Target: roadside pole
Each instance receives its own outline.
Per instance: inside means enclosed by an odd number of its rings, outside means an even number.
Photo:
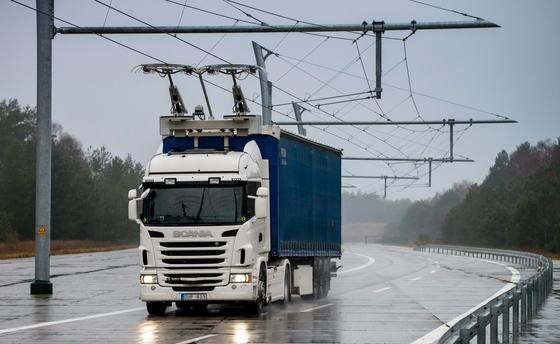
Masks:
[[[31,294],[44,295],[49,295],[53,293],[53,287],[50,281],[51,197],[51,150],[52,140],[51,136],[52,74],[52,40],[54,33],[54,0],[36,0],[37,16],[37,119],[36,142],[36,166],[35,227],[35,278],[30,287]]]

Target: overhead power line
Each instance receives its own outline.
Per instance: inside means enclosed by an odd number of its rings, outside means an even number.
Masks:
[[[453,13],[472,18],[479,20],[483,20],[483,18],[476,16],[471,15],[467,13],[451,9],[438,6],[428,3],[416,0],[409,0],[409,1],[430,7],[434,8]]]
[[[205,53],[227,64],[232,64],[228,61],[207,50],[200,47],[177,36],[177,32],[174,34],[170,32],[166,32],[151,24],[128,13],[118,9],[114,7],[99,0],[92,0],[95,2],[121,14],[129,18],[139,22],[143,24],[152,29],[159,31],[159,33],[165,34],[178,40],[189,46]],[[177,26],[175,31],[178,31],[179,26]]]
[[[94,34],[108,41],[118,45],[141,55],[162,63],[166,63],[166,62],[152,55],[139,50],[121,42],[111,38],[105,36],[99,33],[89,32],[92,34]],[[48,16],[74,28],[79,29],[83,29],[85,28],[66,20],[61,18],[44,12],[33,7],[16,0],[9,0],[12,2],[35,12],[43,14]]]

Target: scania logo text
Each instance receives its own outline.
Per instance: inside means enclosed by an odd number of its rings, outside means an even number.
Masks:
[[[173,233],[173,237],[177,238],[181,237],[186,238],[191,238],[198,237],[202,238],[207,237],[213,237],[213,236],[210,230],[186,230],[182,231],[174,231]]]

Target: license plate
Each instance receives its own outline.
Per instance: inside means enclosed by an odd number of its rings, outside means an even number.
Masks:
[[[203,293],[191,293],[187,294],[183,293],[182,295],[181,293],[181,301],[201,300],[207,300],[207,294]]]

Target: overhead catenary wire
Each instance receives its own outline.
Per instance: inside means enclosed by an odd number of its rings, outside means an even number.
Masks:
[[[494,112],[464,104],[443,98],[428,94],[427,93],[414,90],[412,90],[412,94],[419,96],[442,102],[478,112],[483,113],[504,119],[510,119],[509,117],[502,115],[498,114]],[[291,56],[284,54],[278,53],[279,57],[296,61],[300,61],[304,64],[335,72],[339,71],[338,69],[313,62],[309,61],[305,61],[299,58]],[[388,87],[408,93],[411,93],[409,88],[402,87],[385,82],[384,85]],[[344,71],[340,73],[354,78],[362,79],[363,81],[363,76]],[[402,38],[397,40],[402,41]],[[400,63],[405,61],[403,59]]]
[[[153,60],[165,64],[169,64],[164,60],[144,52],[136,48],[100,34],[95,34],[103,39],[148,58]],[[9,0],[21,6],[34,11],[48,16],[70,26],[80,28],[80,26],[62,18],[48,14],[33,7],[16,0]],[[336,134],[322,128],[318,129],[339,139],[343,140],[352,144],[368,153],[375,155],[377,154],[366,147],[362,146],[350,141],[348,138],[342,137]],[[232,91],[211,81],[205,79],[205,83],[206,82],[213,86],[223,90],[227,92],[231,93]],[[274,112],[278,113],[291,119],[295,119],[288,115],[274,110]],[[262,105],[255,101],[248,99],[252,102],[258,105]]]
[[[411,2],[415,3],[434,8],[453,13],[472,18],[478,20],[484,20],[484,19],[478,16],[471,15],[467,13],[439,6],[435,5],[429,3],[416,0],[408,0]]]
[[[99,3],[124,15],[130,18],[138,21],[147,26],[154,27],[154,26],[145,21],[142,20],[122,11],[115,8],[98,0],[93,0],[98,3]],[[180,40],[180,41],[198,49],[204,51],[207,55],[211,55],[223,61],[224,62],[229,63],[228,61],[212,53],[194,45],[182,39],[180,39],[175,35],[171,35],[171,36]],[[385,140],[380,140],[384,142],[394,149],[398,150],[400,152],[404,155],[407,155],[399,149],[394,146],[390,144]],[[316,50],[321,44],[325,42],[327,38],[322,41],[319,45],[310,51],[307,56]],[[376,137],[377,136],[372,135],[370,136],[380,139]],[[335,117],[337,116],[332,116]]]
[[[124,15],[130,18],[138,21],[148,26],[153,28],[153,26],[146,22],[122,11],[117,9],[112,6],[112,1],[108,4],[98,0],[93,0],[107,7],[107,14],[111,10],[115,10],[115,11]],[[112,39],[109,39],[99,34],[99,36],[112,42],[118,44],[131,50],[141,54],[144,56],[149,57],[159,62],[166,63],[161,59],[155,57],[148,54]],[[214,54],[212,52],[215,47],[219,42],[209,51],[201,48],[186,41],[179,39],[184,43],[188,44],[192,47],[202,51],[206,53],[206,56],[210,55],[224,62],[229,63],[229,62]],[[367,74],[364,69],[363,62],[360,57],[359,59],[362,65],[362,68],[364,72],[365,79],[368,84],[368,88],[372,89],[371,88],[368,78]],[[80,27],[68,22],[64,22],[70,25],[76,27]],[[280,40],[279,44],[288,36],[286,35]],[[181,16],[178,26],[180,25],[182,18],[182,13]],[[21,5],[23,4],[17,1],[12,1]],[[172,37],[178,38],[176,34],[174,35],[171,34]],[[294,25],[294,28],[297,24],[297,21]],[[25,6],[32,9],[34,8],[27,6]],[[358,52],[359,54],[359,47],[357,47]],[[383,114],[383,111],[380,107],[380,109]],[[59,21],[61,19],[55,18]],[[411,94],[412,96],[412,90],[410,90]]]
[[[382,142],[383,142],[400,153],[404,155],[402,156],[407,156],[407,154],[402,151],[403,150],[399,148],[388,142],[388,139],[383,139],[378,137],[374,135],[369,132],[367,127],[358,129],[365,133],[369,136],[371,136]],[[414,141],[410,140],[406,138],[400,138],[409,142],[421,144]],[[307,74],[313,78],[317,78],[314,75],[310,74],[304,70],[301,71]],[[335,118],[340,119],[339,117],[329,113],[326,113],[329,115]],[[324,112],[325,111],[319,108],[321,107],[315,107],[319,110]],[[338,89],[334,88],[336,91],[340,92]],[[310,101],[306,101],[307,104]],[[314,105],[312,104],[308,104],[312,106]]]
[[[317,90],[312,93],[313,96],[315,94],[324,87],[327,86],[340,93],[342,93],[341,91],[335,88],[330,84],[340,73],[336,74],[327,81],[321,80],[314,75],[294,64],[293,64],[288,61],[284,61],[293,66],[305,74],[318,81],[323,85]],[[381,112],[377,112],[358,101],[359,105],[366,108],[368,110],[389,121],[392,121],[383,112],[383,110],[379,104],[376,99],[374,99]],[[354,58],[344,67],[346,69],[353,65],[358,60]],[[405,130],[409,132],[418,132],[418,130],[408,128],[400,126],[400,128]],[[281,54],[275,52],[275,56],[282,59]],[[361,128],[362,132],[366,132],[367,134],[368,127],[364,128]],[[385,142],[392,148],[396,148],[395,146],[390,144],[386,141]],[[305,102],[312,106],[314,105],[307,101]],[[319,110],[321,110],[320,107],[314,106]],[[367,50],[370,46],[363,50]],[[328,113],[329,115],[333,116],[332,114]],[[306,59],[300,59],[304,61]],[[396,150],[399,151],[398,147]]]
[[[253,22],[252,24],[256,24],[264,26],[272,26],[244,10],[234,4],[246,7],[249,7],[253,9],[257,9],[256,8],[240,3],[233,1],[225,0],[221,0],[234,8],[248,17],[256,21],[256,23]],[[332,35],[323,34],[307,32],[302,32],[302,34],[321,37],[337,39],[350,41],[353,39]],[[303,21],[295,19],[289,19],[296,22],[292,29],[299,23]],[[262,12],[266,12],[263,10],[259,10]],[[309,23],[304,22],[308,25]],[[267,13],[271,14],[268,11]]]
[[[101,34],[96,33],[94,34],[104,39],[118,45],[129,50],[161,63],[166,63],[166,62],[152,55],[139,50],[121,42]],[[21,2],[17,0],[9,0],[12,2],[41,14],[46,15],[63,23],[77,28],[81,28],[82,27],[69,21],[56,16],[53,16]]]
[[[177,29],[176,29],[177,31],[180,26],[181,25],[184,14],[185,8],[187,7],[185,7],[187,0],[185,0],[183,6],[181,10],[181,12],[177,25]],[[110,5],[112,5],[112,0],[111,1]]]
[[[217,55],[192,43],[185,40],[175,34],[167,33],[161,30],[156,26],[153,25],[126,12],[116,8],[99,0],[92,0],[99,4],[107,7],[129,18],[139,22],[153,29],[161,31],[161,33],[165,34],[178,40],[189,46],[205,53],[227,64],[232,64],[228,60],[224,59]]]
[[[324,27],[324,25],[319,24],[283,15],[270,11],[264,10],[260,8],[242,3],[237,1],[229,0],[222,0],[231,4],[236,4],[259,12],[278,17],[283,19],[290,20],[296,22],[319,27]],[[365,32],[346,31],[346,32],[357,35],[372,35]],[[336,39],[342,39],[352,41],[355,39],[335,36],[328,36]]]
[[[227,33],[225,33],[221,35],[221,36],[208,51],[213,52],[220,43],[224,40],[227,35]],[[209,55],[208,53],[202,57],[196,65],[196,66],[200,66]],[[233,27],[237,25],[239,21],[235,21],[233,25],[231,26]]]
[[[107,8],[106,15],[105,15],[102,27],[105,27],[108,17],[110,10],[110,8]],[[110,0],[110,5],[112,5],[113,0]]]

